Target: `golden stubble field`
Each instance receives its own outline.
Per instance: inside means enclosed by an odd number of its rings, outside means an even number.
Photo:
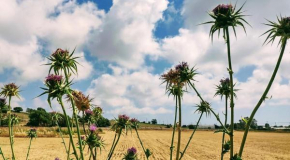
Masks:
[[[250,132],[242,160],[270,160],[274,159],[281,160],[290,160],[290,133],[274,133],[254,132]],[[186,155],[184,156],[184,160],[218,160],[220,157],[221,133],[214,134],[213,131],[197,131],[190,146],[187,151]],[[172,131],[168,130],[141,130],[140,135],[143,140],[144,145],[149,148],[153,153],[151,160],[169,160],[169,149]],[[33,140],[29,160],[54,160],[55,157],[59,157],[62,160],[66,159],[65,151],[60,138],[38,138]],[[124,152],[126,152],[127,148],[134,146],[138,148],[138,155],[139,159],[145,159],[138,140],[134,132],[129,132],[127,136],[122,136],[118,145],[116,148],[115,153],[112,159],[117,160],[121,160]],[[29,138],[15,138],[16,158],[20,160],[26,159],[25,158],[29,141]],[[107,153],[110,148],[114,136],[114,132],[107,130],[102,135],[107,145],[105,150],[102,150],[102,153],[98,155],[98,160],[105,160]],[[0,137],[0,144],[6,156],[10,154],[10,149],[8,137]],[[235,149],[237,152],[242,138],[242,132],[235,132]],[[182,131],[182,139],[183,139],[181,148],[184,148],[191,133],[191,131]],[[86,158],[88,160],[88,154],[85,150]],[[228,159],[228,153],[226,155],[225,159]]]

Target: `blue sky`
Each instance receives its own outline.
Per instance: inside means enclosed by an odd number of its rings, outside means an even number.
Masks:
[[[120,114],[125,113],[132,117],[148,121],[155,118],[162,123],[173,123],[174,103],[173,98],[166,95],[164,86],[159,78],[161,74],[180,62],[186,61],[192,66],[197,66],[199,74],[196,78],[196,85],[198,89],[211,104],[214,109],[221,115],[224,110],[224,102],[218,97],[214,97],[215,87],[219,80],[228,76],[227,71],[226,47],[222,38],[215,37],[212,43],[208,36],[209,25],[197,25],[211,19],[206,13],[219,4],[215,1],[169,0],[113,0],[96,0],[92,1],[82,0],[52,0],[48,1],[26,0],[19,1],[15,0],[5,1],[0,0],[0,10],[4,12],[0,17],[0,86],[10,82],[14,82],[21,86],[21,100],[13,99],[13,106],[19,106],[33,108],[42,107],[51,111],[46,102],[46,97],[34,98],[41,93],[39,87],[43,86],[43,81],[48,72],[47,66],[41,65],[47,63],[46,57],[58,48],[73,50],[76,46],[76,56],[81,56],[78,76],[74,76],[75,83],[72,88],[80,90],[94,98],[94,104],[100,105],[105,110],[105,117],[112,118]],[[236,103],[235,121],[250,114],[265,88],[279,54],[279,49],[276,43],[262,46],[265,37],[259,36],[269,28],[261,23],[266,23],[265,18],[276,22],[276,15],[290,16],[289,1],[283,0],[278,2],[267,0],[262,3],[255,1],[247,2],[244,9],[251,16],[245,17],[253,27],[247,26],[247,35],[240,27],[237,32],[239,38],[231,37],[232,54],[235,84],[240,89]],[[259,125],[268,122],[272,125],[290,125],[290,75],[288,70],[290,63],[289,47],[287,46],[281,67],[272,88],[269,93],[273,98],[264,103],[256,115]],[[195,123],[198,117],[194,107],[199,101],[193,91],[189,91],[183,98],[183,124]],[[202,118],[201,124],[212,124],[217,123],[212,116]],[[61,111],[59,106],[54,102],[53,110]],[[228,3],[228,1],[220,1],[220,3]],[[242,2],[236,4],[241,7]]]

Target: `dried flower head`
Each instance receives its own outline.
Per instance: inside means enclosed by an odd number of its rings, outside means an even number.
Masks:
[[[75,103],[75,104],[79,111],[84,111],[90,109],[91,104],[90,104],[92,100],[92,99],[89,98],[89,96],[85,96],[82,92],[74,90],[71,94]]]
[[[1,88],[2,90],[0,93],[0,95],[3,95],[5,97],[10,97],[15,96],[19,98],[20,98],[19,95],[20,90],[19,92],[19,86],[18,86],[14,83],[10,83],[5,85],[3,85],[5,86]]]
[[[75,49],[70,55],[69,52],[66,50],[64,50],[59,48],[49,57],[48,58],[51,62],[46,65],[50,65],[49,74],[53,69],[55,74],[59,74],[62,70],[66,72],[72,71],[73,73],[77,73],[77,66],[78,62],[75,60],[80,57],[72,57],[74,53]],[[69,74],[68,72],[67,74]]]
[[[240,26],[246,31],[245,27],[243,23],[245,23],[249,25],[249,24],[243,17],[246,15],[242,15],[241,9],[242,9],[245,3],[236,11],[236,4],[234,7],[230,4],[221,4],[214,8],[209,14],[214,20],[203,23],[201,24],[209,24],[209,23],[213,24],[210,30],[210,32],[209,34],[213,40],[213,35],[217,30],[219,34],[221,29],[223,30],[223,32],[225,38],[226,29],[228,29],[228,27],[232,27],[235,35],[236,37],[236,32],[235,27]]]
[[[269,34],[268,35],[264,43],[266,43],[268,40],[268,43],[272,42],[273,43],[276,37],[280,37],[279,44],[283,41],[281,40],[286,40],[290,38],[290,17],[279,17],[281,18],[277,18],[278,22],[278,23],[273,22],[268,20],[269,24],[265,24],[267,25],[272,27],[272,28],[265,32],[263,35],[265,34]]]

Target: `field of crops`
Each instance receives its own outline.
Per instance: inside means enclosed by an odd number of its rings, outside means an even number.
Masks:
[[[243,159],[248,160],[289,160],[290,158],[290,133],[276,133],[254,132],[250,132],[248,142],[245,150]],[[187,160],[206,160],[210,159],[215,160],[219,159],[221,140],[221,134],[215,134],[211,131],[198,131],[195,135],[186,155],[183,158]],[[150,160],[167,160],[169,157],[169,149],[171,137],[171,130],[141,130],[140,135],[143,141],[144,145],[152,150],[153,154]],[[60,138],[38,138],[32,141],[33,144],[31,148],[30,155],[30,160],[52,160],[56,157],[58,157],[62,160],[66,159],[65,151]],[[122,136],[112,159],[116,160],[120,160],[123,156],[124,151],[128,148],[133,146],[138,149],[138,159],[145,159],[138,140],[134,132],[129,132],[127,136]],[[19,159],[25,159],[27,148],[29,142],[29,138],[15,138],[16,157]],[[105,141],[107,147],[102,152],[98,159],[102,160],[106,158],[109,149],[114,137],[112,131],[105,131],[105,134],[101,134]],[[9,139],[6,137],[1,137],[0,142],[4,152],[8,155],[10,150]],[[235,132],[235,149],[237,152],[242,136],[242,132]],[[181,147],[184,148],[186,142],[191,132],[189,131],[183,131]],[[88,159],[88,153],[85,149],[86,155]],[[229,157],[227,153],[225,158]]]

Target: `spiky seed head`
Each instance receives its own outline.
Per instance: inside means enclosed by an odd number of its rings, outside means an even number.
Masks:
[[[281,43],[284,38],[286,40],[290,38],[290,17],[277,17],[278,23],[274,22],[268,20],[269,24],[265,24],[267,25],[272,27],[272,28],[265,32],[263,35],[265,34],[269,34],[268,35],[264,43],[268,42],[268,43],[272,42],[273,43],[276,37],[280,37],[279,45]]]
[[[90,109],[91,103],[90,105],[91,101],[93,100],[88,97],[90,96],[85,96],[82,92],[74,90],[75,91],[71,91],[73,92],[71,93],[76,106],[77,107],[79,111],[84,111]]]
[[[139,120],[135,118],[134,118],[130,119],[130,120],[132,128],[136,129],[137,128],[139,127]]]
[[[130,154],[135,155],[137,153],[137,149],[135,147],[131,147],[133,148],[129,148],[127,151],[129,155]]]
[[[199,105],[196,106],[197,108],[195,112],[204,113],[206,114],[206,116],[210,115],[210,108],[211,110],[210,105],[209,103],[205,101],[201,101]]]
[[[2,92],[1,90],[0,95],[3,95],[5,97],[10,97],[15,96],[19,98],[19,91],[20,93],[19,89],[19,85],[18,87],[15,83],[10,83],[3,86],[5,87],[2,87]]]

